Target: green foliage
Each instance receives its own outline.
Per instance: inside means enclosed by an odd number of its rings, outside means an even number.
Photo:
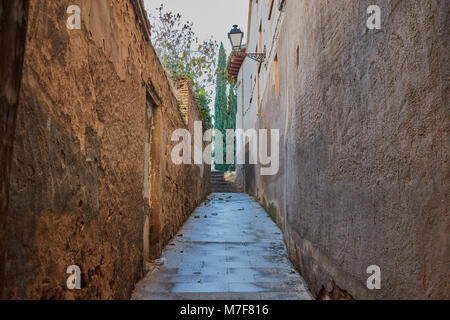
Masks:
[[[209,129],[212,124],[209,108],[211,101],[212,92],[206,89],[214,84],[214,78],[215,58],[218,46],[216,41],[212,39],[206,41],[200,42],[192,29],[193,23],[188,21],[183,21],[181,14],[165,11],[163,5],[156,9],[156,16],[150,15],[150,19],[152,31],[152,42],[163,65],[166,69],[173,80],[190,79],[196,96],[196,100],[198,104],[205,123]]]
[[[231,129],[235,130],[236,128],[236,124],[237,102],[237,97],[233,90],[234,84],[230,83],[229,87],[228,102],[227,114],[226,129]],[[235,164],[233,164],[228,166],[228,171],[235,171]],[[234,150],[236,150],[236,140],[234,143]],[[234,157],[236,161],[236,154],[234,154]]]
[[[235,93],[234,92],[234,85],[233,83],[229,85],[228,104],[228,115],[227,128],[232,129],[236,129],[236,123],[237,103],[237,97]]]
[[[226,130],[231,129],[236,130],[237,98],[233,90],[234,84],[228,84],[228,76],[226,66],[226,54],[222,43],[219,50],[218,66],[216,72],[216,88],[215,111],[214,124],[215,122],[215,129],[223,133],[223,149],[224,161],[226,158]],[[225,171],[235,171],[235,164],[219,164],[215,163],[216,170]],[[219,146],[216,140],[215,149],[216,151]],[[227,97],[227,85],[229,93]]]
[[[206,126],[206,130],[212,128],[212,118],[210,112],[210,108],[209,106],[212,100],[204,88],[200,88],[196,90],[196,94],[195,98],[203,119]]]
[[[214,110],[214,126],[216,131],[220,131],[223,135],[223,139],[222,143],[224,160],[226,159],[226,132],[225,132],[227,121],[227,97],[226,60],[226,55],[223,43],[221,43],[220,47],[217,67],[216,74],[216,92]],[[215,162],[215,166],[216,170],[227,171],[228,168],[226,164],[218,164],[216,158]],[[215,150],[218,150],[219,150],[220,146],[218,139],[216,136],[215,141]],[[217,155],[217,151],[215,152]]]
[[[271,218],[279,228],[282,228],[282,223],[280,218],[279,211],[277,207],[274,203],[270,202],[270,204],[268,204],[265,197],[263,195],[263,200],[262,205],[265,210],[269,215]]]

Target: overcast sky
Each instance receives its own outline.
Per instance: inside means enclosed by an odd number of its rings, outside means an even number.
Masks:
[[[227,37],[228,32],[231,30],[233,24],[238,24],[242,31],[246,32],[248,21],[248,0],[144,0],[145,5],[147,12],[155,14],[155,10],[162,2],[163,6],[173,12],[180,13],[185,19],[194,23],[194,30],[200,40],[206,40],[212,36],[219,44],[222,41],[228,54],[231,50],[231,46]]]

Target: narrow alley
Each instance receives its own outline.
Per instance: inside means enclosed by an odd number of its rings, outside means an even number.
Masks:
[[[171,299],[196,300],[272,300],[308,300],[312,298],[303,280],[289,260],[281,231],[275,224],[261,206],[246,194],[230,193],[212,193],[196,210],[165,249],[161,259],[152,266],[146,277],[137,284],[132,299],[157,300]]]
[[[309,300],[450,300],[450,204],[448,122],[449,0],[418,1],[318,0],[113,0],[0,0],[0,239],[0,300],[146,300],[146,311],[162,311],[167,319],[187,319],[176,305],[188,305],[183,300],[202,300],[203,307],[243,300],[291,300],[267,305],[266,319],[282,319],[278,312],[288,303],[297,314]]]

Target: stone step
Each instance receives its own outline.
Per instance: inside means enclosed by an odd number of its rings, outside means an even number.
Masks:
[[[210,186],[215,187],[221,188],[222,187],[237,187],[237,188],[241,187],[240,185],[227,183],[223,183],[221,184],[210,184]]]
[[[212,185],[211,184],[210,189],[243,189],[239,186],[235,185],[230,185],[218,186]]]
[[[224,176],[224,172],[211,172],[210,181],[210,191],[213,193],[243,193],[243,189],[240,185],[233,182],[227,181],[226,181]]]
[[[213,185],[235,185],[235,183],[225,182],[227,181],[217,182],[211,182],[210,180],[210,184]]]
[[[210,182],[228,182],[224,179],[210,179]]]
[[[211,176],[224,176],[224,173],[222,172],[211,172]]]
[[[210,184],[211,187],[220,188],[241,188],[241,186],[236,184]]]
[[[243,192],[242,188],[235,187],[231,187],[223,188],[212,187],[211,189],[210,187],[211,192],[217,192],[228,191],[232,191],[238,193],[239,193]]]
[[[233,184],[233,182],[229,182],[224,180],[210,180],[211,185],[212,184],[216,183],[221,184],[226,183]]]

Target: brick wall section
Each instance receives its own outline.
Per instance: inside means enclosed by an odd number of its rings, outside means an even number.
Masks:
[[[182,114],[186,123],[188,123],[189,119],[188,115],[189,111],[189,106],[193,106],[193,97],[192,88],[190,84],[190,80],[180,80],[175,83],[175,85],[180,105],[179,106]]]
[[[192,85],[191,80],[187,79],[182,79],[184,80],[179,80],[175,82],[174,87],[176,88],[178,100],[181,104],[180,109],[185,121],[188,125],[188,127],[192,129],[195,121],[199,121],[203,122],[201,113],[199,109],[195,100],[195,94]],[[205,129],[205,124],[203,123],[203,129]]]
[[[51,1],[37,0],[30,2],[29,23],[20,106],[18,114],[10,187],[10,206],[7,223],[8,231],[5,294],[7,298],[50,299],[54,298],[79,299],[127,299],[135,283],[143,274],[143,239],[146,214],[158,218],[158,248],[162,247],[177,231],[179,227],[206,194],[207,174],[201,178],[198,166],[176,166],[170,160],[171,148],[176,144],[170,140],[173,129],[186,127],[178,108],[174,92],[154,50],[138,22],[135,8],[142,3],[129,0],[100,1],[96,0],[71,0]],[[151,157],[145,152],[146,140],[146,101],[149,95],[155,100],[154,119],[160,122],[151,124],[152,136],[157,138]],[[80,265],[82,273],[82,291],[70,291],[66,289],[66,267],[73,264]],[[82,11],[82,30],[70,30],[66,29],[67,7],[74,4],[79,5]],[[148,176],[144,175],[146,158],[152,166],[159,158],[158,171],[150,171]],[[145,179],[159,183],[150,187],[149,194],[144,194]],[[150,224],[150,234],[157,228]]]

